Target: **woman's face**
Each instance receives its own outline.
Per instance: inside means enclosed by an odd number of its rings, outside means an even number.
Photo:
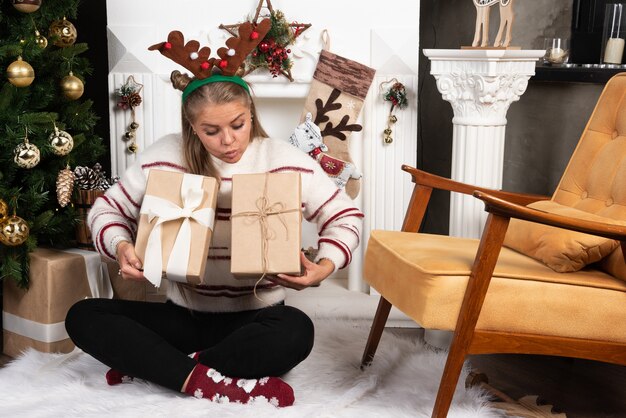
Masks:
[[[224,104],[207,106],[200,110],[195,120],[191,125],[205,148],[213,156],[227,163],[235,163],[239,161],[250,143],[251,127],[251,115],[250,108],[245,104],[237,101]]]

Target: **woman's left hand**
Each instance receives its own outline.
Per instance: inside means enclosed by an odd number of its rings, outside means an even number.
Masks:
[[[308,287],[316,285],[320,283],[330,275],[335,269],[334,263],[328,259],[321,259],[318,264],[311,261],[306,257],[304,253],[301,253],[301,263],[305,270],[302,276],[294,276],[283,274],[278,274],[274,276],[268,277],[268,279],[280,285],[298,290],[304,289]]]

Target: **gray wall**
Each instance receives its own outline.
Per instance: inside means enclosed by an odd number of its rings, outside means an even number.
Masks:
[[[575,83],[535,82],[531,79],[528,89],[518,102],[512,104],[507,114],[506,140],[504,161],[503,190],[551,195],[554,190],[602,90],[602,85]],[[436,88],[433,76],[429,74],[430,66],[428,60],[420,53],[418,168],[446,177],[450,176],[452,144],[452,111],[449,103],[444,102]],[[420,48],[456,48],[471,44],[474,30],[475,10],[471,0],[421,0]],[[520,46],[524,49],[543,49],[543,37],[570,37],[573,0],[514,0],[515,16],[512,45]],[[425,219],[424,229],[429,232],[444,233],[448,232],[449,197],[445,192],[435,193]],[[491,10],[491,41],[495,38],[499,20],[496,7]]]

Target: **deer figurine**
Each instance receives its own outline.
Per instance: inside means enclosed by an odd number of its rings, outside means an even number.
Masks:
[[[499,3],[500,17],[500,23],[497,35],[493,45],[495,47],[510,47],[513,19],[514,21],[513,4],[514,0],[473,0],[477,13],[474,38],[472,44],[473,47],[487,47],[489,43],[488,37],[489,35],[489,16],[491,6]]]

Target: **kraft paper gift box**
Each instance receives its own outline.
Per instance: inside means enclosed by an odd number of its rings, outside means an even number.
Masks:
[[[120,282],[122,277],[114,278],[117,273],[117,263],[113,262],[106,264],[98,253],[77,249],[58,250],[54,249],[39,248],[30,254],[29,290],[19,288],[12,279],[3,279],[3,352],[14,358],[27,348],[31,347],[43,352],[56,352],[67,353],[73,350],[74,345],[67,335],[64,322],[68,311],[73,304],[82,299],[90,297],[112,298],[115,290],[117,297],[128,299],[144,300],[146,296],[145,283],[135,282],[129,284]],[[109,278],[112,268],[116,269],[111,275],[113,287]]]
[[[154,286],[159,287],[163,276],[171,281],[198,284],[202,283],[214,224],[218,185],[215,178],[191,174],[153,169],[149,172],[146,190],[142,204],[135,247],[138,257],[142,260],[145,276]]]
[[[242,278],[281,273],[293,275],[301,275],[300,251],[301,247],[301,182],[299,173],[263,173],[234,175],[232,179],[231,246],[231,273]]]

